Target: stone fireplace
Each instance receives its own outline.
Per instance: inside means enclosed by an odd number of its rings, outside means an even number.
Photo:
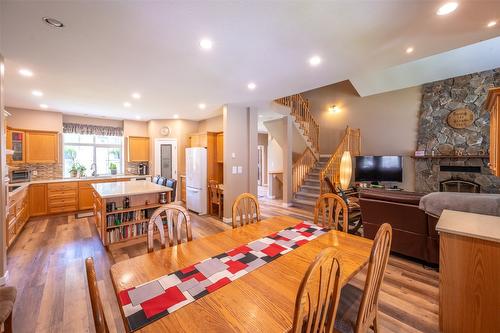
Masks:
[[[452,192],[473,193],[480,193],[480,185],[474,182],[468,181],[458,178],[452,178],[447,180],[440,182],[439,188],[440,192]]]
[[[416,191],[425,193],[439,191],[445,188],[449,190],[458,190],[459,184],[461,190],[476,191],[487,193],[500,193],[500,178],[493,176],[488,167],[489,127],[489,114],[483,106],[489,88],[500,85],[500,68],[496,69],[429,83],[423,86],[421,107],[419,115],[419,120],[417,140],[417,150],[424,150],[426,157],[415,159],[416,181]],[[461,128],[455,124],[451,127],[448,116],[451,112],[464,109],[470,110],[470,122]],[[463,183],[452,182],[459,180]]]

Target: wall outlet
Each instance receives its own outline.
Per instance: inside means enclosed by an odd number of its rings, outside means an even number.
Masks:
[[[232,174],[237,174],[237,166],[232,166]]]
[[[242,174],[242,166],[238,166],[237,170],[238,172],[238,174]]]
[[[231,155],[233,159],[236,158],[236,154],[233,152]]]
[[[33,170],[32,173],[33,176],[37,176],[38,174],[37,170]]]

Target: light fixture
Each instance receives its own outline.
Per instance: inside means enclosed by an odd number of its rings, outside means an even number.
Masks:
[[[249,90],[255,90],[256,88],[256,84],[252,82],[249,82],[247,86]]]
[[[123,106],[127,108],[131,107],[131,103],[129,102],[125,102],[124,101]]]
[[[179,117],[179,115],[178,114],[174,114],[173,117],[174,119],[178,119]]]
[[[206,104],[202,103],[198,104],[198,107],[203,110],[204,109],[206,108]]]
[[[211,50],[213,45],[212,41],[210,39],[204,38],[200,40],[200,47],[204,50]]]
[[[449,14],[457,9],[458,5],[458,3],[456,2],[450,2],[446,3],[440,7],[439,8],[436,13],[437,15],[441,16]]]
[[[497,23],[497,21],[490,21],[487,25],[488,28],[494,27]]]
[[[31,77],[33,76],[33,72],[31,70],[24,68],[23,68],[19,70],[19,74],[26,77]]]
[[[136,92],[135,92],[131,94],[131,97],[135,99],[139,99],[141,98],[141,94],[140,94]]]
[[[47,17],[43,17],[43,21],[49,25],[57,28],[61,28],[64,27],[64,24],[60,21],[56,19]]]
[[[406,49],[406,53],[409,54],[413,52],[414,50],[414,48],[413,47],[409,47]]]
[[[334,105],[333,105],[329,107],[328,106],[328,111],[331,113],[336,113],[340,112],[340,108],[338,106]]]
[[[48,107],[48,105],[46,104],[40,104],[39,106],[43,109],[47,109]]]
[[[320,57],[316,55],[314,56],[312,56],[309,60],[309,64],[314,67],[314,66],[318,66],[321,62],[322,61]]]
[[[340,168],[340,185],[343,190],[344,190],[348,189],[351,181],[352,173],[352,160],[351,156],[350,151],[344,151],[344,152],[341,159]]]
[[[32,95],[39,97],[43,96],[43,92],[42,92],[38,90],[33,90],[32,93]]]

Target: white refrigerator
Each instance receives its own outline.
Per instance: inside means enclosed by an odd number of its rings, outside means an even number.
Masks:
[[[206,148],[186,148],[186,208],[200,214],[206,214],[207,212],[207,152]]]

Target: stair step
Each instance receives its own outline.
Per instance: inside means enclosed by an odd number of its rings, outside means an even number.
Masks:
[[[304,209],[309,210],[314,208],[316,203],[314,202],[316,201],[306,200],[294,198],[292,201],[293,206]]]
[[[320,187],[319,185],[315,186],[311,185],[301,185],[300,190],[298,193],[302,192],[314,194],[319,196],[320,191]]]
[[[314,201],[315,202],[319,196],[319,193],[311,193],[300,191],[295,193],[295,196],[300,199],[309,199]]]

